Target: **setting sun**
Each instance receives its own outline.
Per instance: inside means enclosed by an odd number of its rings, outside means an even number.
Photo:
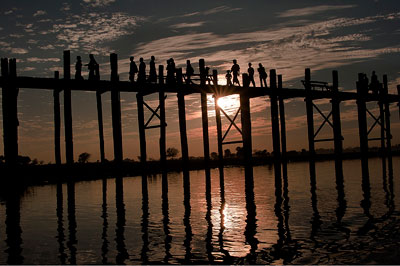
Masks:
[[[240,105],[239,95],[231,95],[223,97],[222,97],[217,100],[217,103],[219,107],[228,112],[236,111],[237,109]]]

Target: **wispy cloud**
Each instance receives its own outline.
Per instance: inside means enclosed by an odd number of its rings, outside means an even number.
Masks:
[[[35,57],[31,57],[26,59],[28,60],[26,61],[31,62],[39,63],[50,62],[58,62],[62,61],[58,58],[41,58]]]
[[[170,26],[170,28],[177,29],[188,28],[199,27],[205,24],[205,21],[199,21],[201,22],[187,23],[181,23],[175,24]]]
[[[307,7],[303,8],[291,9],[285,11],[278,14],[278,17],[286,18],[289,17],[293,17],[306,16],[313,15],[324,12],[329,11],[339,10],[353,8],[358,6],[356,5],[318,5],[320,6]]]
[[[104,7],[109,5],[115,2],[117,0],[83,0],[83,3],[89,6],[94,7]]]
[[[33,17],[42,16],[47,14],[47,12],[43,10],[37,10],[33,15]]]

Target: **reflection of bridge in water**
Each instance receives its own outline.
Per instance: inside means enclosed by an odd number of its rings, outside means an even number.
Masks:
[[[368,232],[377,219],[370,214],[371,196],[368,166],[368,140],[380,140],[382,153],[382,165],[385,191],[389,209],[394,211],[393,194],[393,176],[391,150],[390,113],[390,103],[399,102],[399,95],[388,94],[387,76],[383,76],[383,84],[378,94],[368,93],[368,82],[361,73],[357,82],[357,92],[347,92],[339,91],[338,73],[334,70],[332,85],[312,80],[310,70],[306,68],[304,81],[304,89],[289,89],[283,87],[281,74],[277,76],[275,70],[270,70],[270,86],[266,88],[261,87],[249,88],[248,76],[243,74],[243,87],[218,85],[218,74],[215,69],[211,77],[206,76],[205,61],[199,60],[199,84],[185,82],[182,69],[177,69],[174,83],[167,82],[162,64],[159,66],[158,81],[154,83],[144,83],[119,81],[116,53],[110,56],[111,80],[70,80],[70,51],[64,51],[64,78],[60,80],[58,71],[53,78],[16,77],[16,59],[1,59],[1,76],[3,120],[4,152],[7,166],[13,167],[18,163],[18,127],[17,106],[18,88],[49,89],[54,91],[54,122],[55,158],[56,164],[61,164],[60,133],[61,128],[60,107],[60,92],[64,92],[64,121],[67,164],[73,164],[73,143],[71,97],[71,90],[96,91],[101,161],[105,162],[104,147],[102,105],[101,97],[102,93],[111,91],[114,161],[119,164],[123,159],[121,120],[120,92],[135,92],[137,97],[141,163],[146,164],[146,129],[160,128],[160,160],[164,167],[166,159],[166,128],[165,103],[166,93],[176,93],[178,98],[179,122],[183,168],[187,165],[189,158],[185,112],[185,94],[200,94],[202,117],[204,156],[206,166],[210,159],[208,125],[207,94],[213,94],[216,103],[218,98],[233,94],[240,94],[240,106],[232,119],[222,108],[215,104],[220,171],[221,222],[218,236],[219,250],[225,263],[234,263],[233,259],[224,247],[224,236],[223,211],[225,203],[223,164],[223,144],[242,143],[246,168],[245,180],[246,208],[247,212],[245,234],[246,241],[251,247],[246,259],[250,264],[258,263],[256,251],[258,244],[256,234],[257,225],[252,166],[252,144],[250,99],[266,95],[270,97],[275,179],[275,212],[278,223],[279,240],[264,259],[264,262],[272,262],[278,259],[287,259],[288,263],[295,256],[297,244],[292,240],[289,228],[289,204],[286,153],[286,137],[284,100],[291,98],[305,98],[306,103],[309,155],[311,200],[313,212],[311,221],[312,231],[310,238],[314,241],[321,224],[317,203],[315,163],[315,143],[325,141],[334,141],[337,198],[338,202],[336,228],[348,235],[348,230],[342,222],[347,206],[344,193],[342,161],[342,140],[340,114],[340,103],[349,100],[356,100],[357,104],[362,173],[363,200],[361,205],[369,221],[360,230],[360,234]],[[59,255],[60,263],[76,263],[76,248],[75,185],[72,180],[67,185],[68,208],[68,238],[64,235],[63,212],[63,192],[60,183],[57,188],[57,206]],[[9,247],[9,263],[23,263],[21,246],[20,209],[19,196],[15,195],[6,200],[7,217],[6,224],[7,243]],[[124,228],[126,223],[123,187],[123,179],[116,178],[116,210],[117,214],[115,242],[118,254],[116,261],[120,265],[130,258],[125,245]],[[182,263],[189,263],[195,259],[191,253],[192,230],[191,226],[190,185],[189,172],[183,171],[185,209],[183,221],[186,235],[184,244],[186,255]],[[162,208],[165,255],[163,262],[167,263],[171,258],[171,239],[167,173],[162,175]],[[143,246],[140,257],[143,263],[148,263],[149,235],[147,178],[144,174],[142,185],[142,234]],[[207,234],[205,238],[207,256],[210,263],[217,260],[214,256],[215,248],[212,244],[213,226],[211,219],[211,185],[209,169],[206,169]],[[107,183],[103,181],[103,191],[102,218],[103,222],[102,243],[102,263],[108,263],[109,242],[108,235],[109,227],[107,209]],[[323,113],[313,101],[319,99],[330,99],[332,107],[330,114]],[[231,142],[225,141],[226,135],[233,126],[241,133],[242,140]],[[333,137],[329,139],[318,139],[318,134],[326,124],[333,128]],[[159,106],[155,108],[150,106],[144,101],[144,96],[159,93]],[[374,115],[366,106],[366,102],[377,102],[380,114]],[[314,108],[324,120],[315,132],[314,126]],[[380,138],[368,138],[369,134],[378,124],[380,128]],[[222,131],[221,112],[230,122],[226,132]],[[144,111],[145,107],[153,113],[150,119],[145,122]],[[148,126],[155,117],[161,122],[156,126]],[[368,127],[367,115],[372,116],[374,123]],[[240,112],[241,128],[235,124]],[[386,168],[389,173],[389,181],[386,180]]]

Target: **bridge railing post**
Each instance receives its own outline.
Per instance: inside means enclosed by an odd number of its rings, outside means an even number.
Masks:
[[[116,84],[119,80],[118,71],[118,63],[117,54],[114,53],[110,54],[111,78],[111,82],[114,82],[113,87],[111,90],[111,98],[112,120],[113,135],[114,153],[114,161],[117,163],[121,163],[123,159],[122,137],[121,118],[121,109],[120,96],[120,92]]]
[[[67,164],[74,164],[73,141],[72,115],[71,91],[71,88],[65,87],[64,90],[64,120],[65,138],[66,150],[65,148],[66,156],[66,160]],[[66,50],[63,55],[64,63],[64,79],[67,83],[69,81],[71,76],[70,71],[70,51]]]

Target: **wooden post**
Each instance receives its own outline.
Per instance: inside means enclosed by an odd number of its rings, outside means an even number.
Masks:
[[[209,143],[208,121],[208,114],[207,97],[207,93],[203,91],[202,93],[201,91],[201,104],[202,118],[203,140],[204,160],[206,165],[208,166],[210,158]],[[203,87],[206,83],[206,79],[204,73],[205,64],[204,59],[200,59],[199,62],[200,79],[200,83]]]
[[[286,176],[287,174],[287,159],[286,134],[285,117],[284,102],[284,98],[282,94],[282,75],[278,75],[278,89],[280,93],[280,94],[278,98],[279,102],[279,110],[281,135],[281,143],[282,157],[281,155],[283,170],[283,175]]]
[[[163,167],[165,166],[166,158],[166,126],[165,105],[165,95],[163,87],[160,87],[159,95],[160,115],[160,138],[159,142],[160,154],[160,160]],[[164,67],[163,65],[159,65],[159,84],[162,85],[164,84],[164,76],[163,78]]]
[[[368,163],[368,139],[367,128],[366,109],[366,105],[365,96],[368,92],[368,82],[366,79],[365,74],[359,72],[358,77],[358,81],[356,84],[358,97],[357,101],[358,115],[359,133],[360,143],[360,149],[362,168],[362,176],[369,176]]]
[[[393,167],[391,149],[391,141],[392,137],[391,133],[390,116],[390,106],[388,101],[385,101],[385,113],[386,133],[386,145],[388,162],[389,174],[391,177],[393,174]],[[383,87],[385,99],[388,93],[388,88],[387,75],[383,75]]]
[[[270,69],[270,85],[271,91],[270,100],[271,116],[272,136],[273,142],[274,164],[275,177],[280,179],[281,175],[281,164],[280,143],[279,120],[278,105],[277,94],[276,73],[275,69]]]
[[[54,135],[55,155],[55,162],[57,165],[61,165],[61,154],[60,139],[61,125],[60,104],[60,100],[59,95],[60,91],[59,88],[54,88],[53,94],[54,102],[54,107],[53,105],[54,111]],[[59,78],[59,72],[55,70],[54,77],[57,81]]]
[[[248,86],[246,89],[245,87],[240,96],[241,118],[242,130],[243,147],[244,153],[244,162],[246,166],[251,166],[252,162],[252,144],[251,127],[250,104],[250,100],[248,92]],[[243,84],[244,84],[248,85],[248,81],[247,83],[248,78],[247,74],[243,74],[242,76],[243,80]]]
[[[9,118],[8,105],[9,100],[8,99],[8,82],[6,81],[2,88],[2,102],[3,128],[3,132],[4,156],[7,163],[8,161],[9,154],[8,135],[9,137],[8,128],[8,122]],[[8,59],[6,58],[1,58],[1,75],[4,80],[7,80],[9,71],[8,64]]]
[[[385,95],[384,91],[380,91],[379,94],[379,99],[378,104],[379,108],[379,112],[380,128],[380,139],[381,145],[380,154],[382,161],[382,170],[384,178],[386,178],[386,154],[385,135],[385,111],[384,109]]]
[[[397,85],[397,91],[399,100],[398,104],[399,110],[399,117],[400,115],[400,85]]]
[[[335,168],[336,176],[343,176],[342,158],[343,146],[342,142],[343,138],[341,133],[341,129],[340,106],[340,101],[338,93],[339,84],[338,81],[338,73],[336,70],[332,72],[333,83],[332,90],[332,112],[333,128],[334,142],[335,164]]]
[[[111,97],[112,119],[113,134],[114,150],[114,161],[117,163],[121,163],[123,159],[122,137],[121,120],[121,114],[120,93],[118,89],[115,84],[111,91]],[[114,53],[110,54],[111,77],[111,81],[116,83],[119,81],[118,70],[118,63],[117,54]]]
[[[102,104],[102,100],[101,93],[98,89],[96,92],[97,109],[98,119],[99,138],[100,152],[101,163],[104,163],[105,161],[105,153],[104,142],[103,123]]]
[[[177,96],[178,98],[178,105],[179,121],[180,135],[181,141],[182,159],[183,167],[186,168],[188,164],[189,160],[188,147],[187,133],[186,126],[185,103],[184,96],[184,92],[181,90],[182,86],[182,70],[181,68],[176,70],[177,86],[179,87]]]
[[[71,93],[71,89],[66,87],[64,90],[64,121],[66,152],[66,160],[67,164],[74,164],[73,143],[73,139],[72,120],[72,116]],[[64,61],[64,79],[67,83],[70,79],[70,51],[64,51],[63,57]]]
[[[217,142],[218,152],[219,166],[222,167],[223,165],[223,156],[222,137],[222,130],[221,113],[220,108],[218,104],[219,95],[217,92],[215,95],[214,93],[214,98],[216,122],[217,134]]]
[[[306,69],[305,70],[305,80],[306,100],[305,98],[306,103],[307,123],[308,132],[309,154],[309,160],[310,176],[315,176],[315,153],[314,132],[313,107],[313,103],[311,87],[311,73],[309,68],[308,68]]]
[[[145,131],[144,112],[143,100],[143,96],[139,91],[136,96],[137,99],[138,117],[139,139],[140,141],[140,160],[142,164],[142,167],[144,167],[146,163],[147,154],[146,149],[146,140]]]

